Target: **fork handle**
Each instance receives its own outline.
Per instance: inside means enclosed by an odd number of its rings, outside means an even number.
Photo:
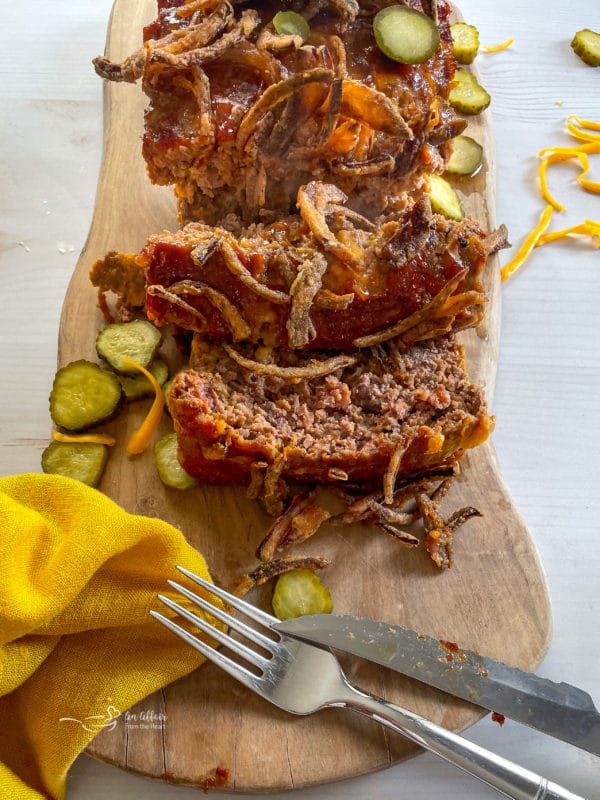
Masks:
[[[516,764],[434,723],[378,697],[362,692],[346,681],[347,695],[328,705],[347,708],[367,716],[408,738],[482,781],[506,796],[518,800],[583,800],[585,799],[535,773]]]

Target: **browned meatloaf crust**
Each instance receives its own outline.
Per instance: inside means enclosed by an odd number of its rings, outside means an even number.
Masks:
[[[190,368],[175,377],[168,400],[178,438],[181,462],[187,471],[204,482],[247,483],[263,469],[265,498],[278,501],[284,496],[286,483],[304,482],[345,485],[359,481],[364,487],[395,483],[395,478],[454,463],[463,451],[484,441],[493,426],[481,390],[470,383],[465,368],[462,348],[451,335],[399,351],[392,343],[334,357],[329,353],[296,354],[286,349],[255,353],[225,344],[224,349],[195,337]],[[304,379],[298,369],[315,368],[328,374]],[[270,508],[280,511],[277,501]]]
[[[372,217],[397,201],[406,190],[419,191],[422,173],[441,172],[449,152],[447,142],[466,126],[446,102],[455,69],[446,0],[406,0],[406,5],[433,17],[440,29],[441,47],[423,64],[403,65],[386,58],[378,48],[373,35],[373,16],[389,2],[345,0],[297,2],[290,5],[309,21],[311,33],[305,44],[300,37],[276,35],[271,20],[282,4],[268,0],[259,0],[251,7],[214,0],[158,0],[159,18],[145,29],[145,47],[118,65],[101,58],[94,60],[99,75],[112,81],[135,81],[141,77],[149,102],[146,112],[143,152],[152,182],[175,185],[182,221],[201,220],[214,224],[231,211],[253,221],[262,209],[287,214],[293,207],[298,187],[313,179],[334,183],[348,195],[353,208]]]
[[[146,271],[146,313],[151,320],[233,341],[261,342],[298,349],[351,349],[400,336],[403,346],[479,323],[486,299],[479,278],[487,259],[485,234],[472,218],[454,222],[432,213],[427,200],[410,203],[402,213],[385,215],[374,224],[345,208],[345,196],[332,186],[313,182],[299,191],[300,216],[285,217],[276,223],[244,226],[235,235],[224,228],[192,223],[180,231],[152,236],[137,261]]]

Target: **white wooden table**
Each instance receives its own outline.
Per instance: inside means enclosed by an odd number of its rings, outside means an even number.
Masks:
[[[57,333],[62,299],[91,218],[101,147],[101,82],[92,71],[91,58],[102,52],[111,0],[37,0],[27,4],[3,3],[3,44],[0,54],[0,274],[4,293],[0,318],[0,475],[36,470],[50,430],[47,401],[56,362]],[[600,251],[587,243],[555,243],[536,252],[522,272],[504,288],[501,353],[494,409],[498,419],[494,439],[507,481],[538,545],[547,574],[554,614],[554,638],[539,673],[555,680],[567,680],[589,691],[600,705],[600,493],[597,486],[600,469],[600,331]],[[600,121],[600,69],[585,67],[568,46],[573,33],[584,26],[600,30],[600,4],[586,0],[496,3],[492,0],[461,0],[462,15],[479,28],[483,44],[496,44],[514,36],[515,44],[506,52],[478,57],[479,69],[492,98],[497,146],[498,182],[497,218],[508,225],[513,243],[518,244],[543,210],[536,179],[537,153],[544,146],[570,143],[563,132],[565,115],[573,113]],[[487,717],[468,731],[466,736],[590,798],[600,798],[600,760],[511,722],[501,728]],[[497,797],[496,793],[426,754],[381,773],[299,793],[305,798],[430,798],[435,795],[450,799]],[[154,783],[82,757],[77,761],[69,780],[68,800],[137,799],[184,800],[198,791]],[[600,220],[600,198],[575,188],[573,166],[554,167],[550,181],[569,209],[553,221],[558,228],[590,218]],[[594,157],[592,178],[600,180],[600,156]]]

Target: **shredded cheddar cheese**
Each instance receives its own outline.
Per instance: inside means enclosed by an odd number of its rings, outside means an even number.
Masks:
[[[536,243],[536,247],[540,246],[562,239],[566,238],[571,235],[583,235],[590,236],[600,249],[600,223],[590,220],[585,220],[584,223],[557,231],[547,233],[539,237]]]
[[[596,194],[600,194],[600,182],[593,181],[582,178],[580,175],[577,179],[581,186],[587,191]]]
[[[508,49],[514,42],[514,38],[509,38],[504,42],[500,44],[493,46],[485,46],[482,48],[484,52],[489,53],[494,53],[502,51]]]
[[[588,142],[575,147],[553,147],[545,148],[539,151],[538,156],[543,157],[549,155],[558,154],[572,157],[576,157],[579,153],[592,154],[600,154],[600,142]]]
[[[55,430],[52,433],[52,437],[55,441],[67,443],[82,443],[103,444],[111,447],[116,444],[116,439],[112,436],[100,433],[94,434],[89,433],[76,435],[70,434],[64,434]]]
[[[538,155],[541,160],[539,168],[539,177],[541,194],[547,204],[535,228],[528,234],[523,243],[514,256],[501,270],[501,278],[503,282],[521,266],[534,248],[576,235],[591,237],[594,244],[600,248],[600,223],[589,219],[580,224],[548,233],[546,231],[551,221],[553,209],[561,212],[566,209],[550,192],[547,179],[547,170],[549,165],[575,159],[580,163],[581,170],[575,178],[583,190],[600,195],[600,182],[587,179],[586,176],[590,169],[589,155],[600,154],[600,122],[580,118],[576,115],[569,115],[566,119],[568,132],[579,141],[576,147],[547,147],[539,151]]]
[[[513,257],[501,270],[501,278],[502,282],[519,269],[533,250],[538,240],[546,230],[551,220],[553,211],[553,207],[549,203],[544,210],[537,225],[526,237],[522,244]]]
[[[568,122],[566,126],[568,132],[577,139],[584,142],[595,143],[600,143],[600,134],[591,133],[586,130],[581,129],[576,127],[572,122]]]
[[[567,122],[573,122],[580,127],[589,130],[600,131],[600,123],[590,120],[582,119],[576,115],[572,114],[567,117]]]
[[[557,211],[563,211],[566,207],[558,202],[551,194],[547,182],[547,168],[549,164],[559,161],[566,160],[570,156],[565,156],[561,157],[549,157],[542,160],[539,169],[539,175],[542,198]]]
[[[130,358],[123,356],[123,360],[127,365],[135,368],[144,374],[148,379],[152,385],[155,392],[155,398],[151,407],[141,426],[131,434],[127,446],[127,453],[130,455],[138,455],[142,453],[148,445],[160,422],[164,407],[164,395],[160,385],[152,373],[142,366]]]

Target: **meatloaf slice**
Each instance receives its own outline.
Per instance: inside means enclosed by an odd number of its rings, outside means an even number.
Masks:
[[[193,222],[180,231],[151,236],[137,261],[146,273],[146,313],[151,320],[232,341],[249,341],[300,349],[350,349],[401,336],[404,345],[479,323],[486,299],[479,279],[487,259],[486,236],[476,221],[468,218],[456,223],[432,212],[428,200],[410,201],[402,212],[382,216],[375,224],[347,209],[345,195],[332,185],[312,182],[299,190],[298,199],[301,215],[285,217],[276,223],[240,226],[235,234],[223,228]]]
[[[471,384],[466,373],[462,348],[452,336],[443,337],[400,351],[393,342],[349,354],[313,353],[309,356],[284,349],[273,351],[261,348],[254,354],[238,346],[214,344],[195,337],[190,368],[176,376],[168,400],[178,438],[180,460],[187,471],[205,483],[247,483],[264,472],[263,492],[269,509],[278,514],[289,483],[303,482],[346,486],[357,482],[366,488],[383,483],[388,496],[398,478],[455,463],[465,449],[484,441],[493,427],[481,389]]]
[[[298,188],[314,178],[334,183],[350,196],[353,208],[365,214],[378,214],[408,189],[417,190],[423,173],[442,171],[450,150],[447,142],[463,130],[466,122],[455,114],[447,100],[455,68],[449,22],[449,7],[445,0],[405,0],[409,7],[433,17],[440,30],[440,47],[424,64],[404,65],[387,58],[377,47],[373,31],[373,15],[390,0],[358,4],[355,0],[296,2],[292,7],[305,17],[311,31],[306,41],[300,36],[276,34],[272,19],[283,5],[273,0],[255,0],[250,7],[221,0],[158,0],[158,20],[144,30],[145,46],[118,65],[100,57],[94,62],[99,75],[112,81],[141,81],[150,102],[146,110],[143,152],[152,182],[174,185],[182,221],[203,221],[213,224],[231,212],[256,221],[261,210],[287,214],[292,210]]]

